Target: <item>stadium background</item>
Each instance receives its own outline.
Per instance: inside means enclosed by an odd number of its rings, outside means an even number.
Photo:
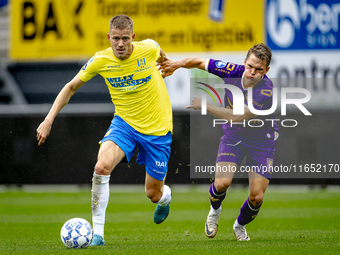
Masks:
[[[285,119],[292,118],[300,123],[294,128],[281,128],[274,164],[339,164],[340,137],[338,133],[340,105],[340,49],[339,22],[340,4],[331,0],[282,0],[232,1],[172,0],[167,2],[151,0],[144,1],[76,0],[69,1],[47,0],[14,0],[0,2],[0,59],[0,184],[79,183],[90,183],[100,141],[111,120],[114,107],[110,101],[106,86],[100,77],[96,77],[78,91],[56,119],[50,136],[42,147],[36,146],[36,129],[47,113],[54,99],[64,84],[72,78],[94,53],[110,46],[106,39],[109,18],[117,14],[124,13],[132,17],[135,23],[136,40],[151,38],[157,41],[170,58],[176,59],[187,56],[197,56],[241,63],[244,59],[247,50],[255,43],[265,41],[273,51],[273,60],[268,75],[278,87],[305,87],[311,92],[312,98],[306,106],[313,116],[305,116],[296,108],[289,109]],[[214,142],[216,148],[220,134],[206,134],[209,127],[198,129],[190,125],[190,116],[184,107],[190,103],[190,78],[210,78],[206,73],[196,70],[179,70],[171,77],[165,79],[174,111],[174,130],[172,151],[167,179],[168,183],[208,183],[210,179],[190,179],[190,136],[199,136],[207,143]],[[112,174],[111,183],[144,183],[144,169],[132,160],[132,165],[121,164]],[[339,184],[340,173],[329,178],[312,178],[312,173],[304,178],[273,178],[272,183],[327,184]],[[210,165],[214,164],[217,151],[207,150],[206,157]],[[236,182],[245,183],[246,179],[237,179]]]

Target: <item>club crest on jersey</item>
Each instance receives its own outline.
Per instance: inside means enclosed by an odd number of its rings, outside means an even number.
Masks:
[[[146,65],[146,61],[145,58],[139,58],[141,59],[137,59],[137,64],[139,68],[144,69]]]
[[[224,68],[227,64],[228,63],[221,61],[217,61],[219,62],[215,62],[215,66],[218,68]]]

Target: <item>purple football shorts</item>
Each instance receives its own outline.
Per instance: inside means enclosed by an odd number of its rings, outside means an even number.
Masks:
[[[273,160],[275,152],[275,147],[276,141],[272,138],[272,142],[268,143],[268,140],[264,143],[257,141],[257,143],[252,143],[248,141],[244,141],[236,139],[232,137],[230,138],[225,135],[221,139],[221,143],[220,143],[217,157],[216,162],[230,162],[238,164],[239,171],[244,173],[251,172],[255,172],[266,178],[270,180],[273,168]],[[245,166],[240,166],[241,162],[246,157],[247,157]]]

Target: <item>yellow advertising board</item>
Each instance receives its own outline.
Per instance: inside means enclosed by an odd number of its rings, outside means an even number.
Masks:
[[[125,14],[133,18],[134,24],[135,41],[150,38],[158,42],[165,52],[245,51],[254,44],[264,40],[263,23],[263,0],[244,0],[240,1],[222,0],[170,0],[166,1],[152,0],[11,0],[11,22],[10,59],[17,61],[34,61],[73,60],[91,57],[94,53],[110,46],[106,35],[109,31],[109,21],[111,17],[120,14]]]

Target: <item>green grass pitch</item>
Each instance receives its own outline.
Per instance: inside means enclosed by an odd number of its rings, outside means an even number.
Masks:
[[[112,192],[107,210],[105,233],[105,239],[106,245],[102,247],[91,247],[81,250],[66,249],[60,239],[60,230],[64,222],[73,217],[82,217],[91,222],[91,195],[90,188],[71,193],[33,193],[18,191],[6,191],[0,193],[0,254],[138,254],[340,254],[340,189],[333,191],[321,190],[268,189],[263,205],[257,219],[247,226],[247,231],[252,241],[246,242],[236,242],[232,229],[233,224],[239,212],[240,207],[247,197],[247,189],[230,189],[222,207],[222,212],[219,223],[219,230],[217,236],[211,240],[204,235],[204,225],[209,209],[208,193],[197,189],[183,190],[174,188],[169,218],[160,225],[153,224],[153,214],[155,207],[147,198],[142,187],[139,192],[129,193],[122,193]]]

